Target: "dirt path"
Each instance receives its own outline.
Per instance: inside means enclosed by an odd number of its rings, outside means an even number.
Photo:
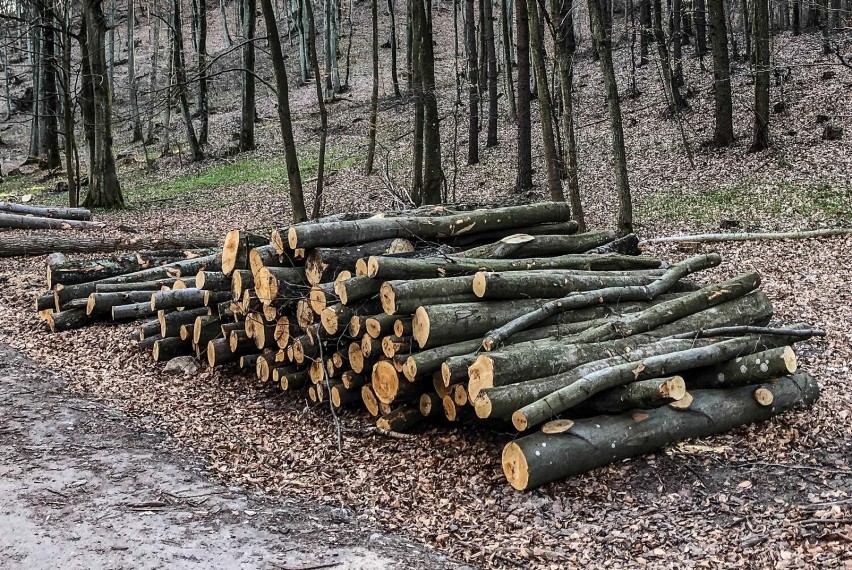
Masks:
[[[248,493],[237,487],[225,487],[208,479],[200,465],[162,449],[160,436],[128,428],[120,412],[61,391],[59,382],[26,357],[0,343],[0,559],[6,568],[322,568],[456,568],[460,566],[401,539],[364,528],[349,510],[283,501]]]

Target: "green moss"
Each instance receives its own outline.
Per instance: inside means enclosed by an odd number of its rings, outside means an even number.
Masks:
[[[700,223],[716,223],[723,219],[738,219],[746,223],[779,216],[827,219],[848,219],[852,213],[852,187],[835,187],[828,184],[803,185],[786,182],[773,184],[742,183],[701,191],[662,190],[637,203],[637,216],[641,219],[656,219],[666,221],[689,220]]]

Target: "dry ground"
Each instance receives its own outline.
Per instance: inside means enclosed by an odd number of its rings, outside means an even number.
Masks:
[[[826,329],[827,338],[799,346],[800,361],[821,383],[824,395],[814,408],[719,436],[690,442],[522,495],[508,488],[500,470],[499,452],[512,435],[475,428],[430,427],[413,440],[386,439],[364,431],[369,422],[363,414],[346,413],[343,451],[339,453],[327,411],[279,394],[230,368],[203,372],[196,378],[175,382],[128,341],[129,326],[101,325],[51,336],[37,320],[32,305],[43,286],[43,258],[0,260],[0,339],[56,372],[72,393],[110,403],[142,430],[163,430],[167,446],[201,454],[210,470],[225,481],[290,499],[305,499],[353,509],[365,524],[376,524],[471,564],[504,567],[624,567],[645,564],[655,567],[852,567],[852,398],[850,394],[852,238],[720,245],[725,261],[716,276],[758,269],[781,322],[806,321]],[[789,115],[773,115],[774,150],[748,155],[750,76],[741,68],[735,76],[737,145],[722,151],[701,146],[710,135],[711,79],[692,58],[686,63],[692,109],[676,121],[665,116],[653,65],[639,72],[640,98],[623,100],[630,172],[637,208],[637,229],[643,237],[717,228],[721,219],[736,219],[747,229],[779,229],[847,225],[852,211],[852,149],[849,142],[852,73],[818,55],[818,38],[781,35],[774,41],[776,65],[792,67],[786,90]],[[261,149],[248,157],[212,159],[201,165],[186,165],[178,155],[158,161],[158,171],[145,173],[138,146],[121,166],[132,211],[98,214],[112,228],[130,224],[145,232],[194,231],[219,235],[234,227],[266,229],[289,219],[274,108],[268,98],[260,106]],[[365,33],[360,33],[353,48],[352,90],[330,108],[330,171],[327,210],[392,208],[388,187],[405,187],[410,158],[410,101],[381,100],[379,176],[363,176],[367,92]],[[501,121],[500,146],[483,152],[480,165],[466,166],[462,152],[454,159],[452,42],[442,35],[438,42],[444,160],[450,198],[490,201],[513,198],[514,127]],[[608,130],[596,66],[581,57],[577,70],[581,187],[592,227],[610,227],[614,217]],[[293,107],[305,179],[313,176],[317,132],[312,85],[293,90]],[[225,83],[213,122],[214,150],[224,149],[239,116]],[[823,142],[816,114],[826,114],[847,130],[845,140]],[[5,189],[19,194],[37,183],[8,180]],[[684,255],[672,246],[649,250],[670,260]],[[435,29],[451,30],[450,13],[438,14]],[[458,146],[465,148],[464,112],[460,109]],[[626,51],[616,54],[623,88]],[[356,13],[356,30],[366,31],[363,12]],[[824,69],[838,69],[835,79],[821,80]],[[540,189],[523,198],[542,198]]]

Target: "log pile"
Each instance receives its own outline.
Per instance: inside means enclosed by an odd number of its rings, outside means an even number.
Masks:
[[[48,280],[53,292],[40,298],[38,308],[54,332],[83,326],[95,320],[148,320],[138,327],[139,347],[150,349],[157,362],[191,354],[213,366],[232,364],[256,374],[257,378],[335,409],[364,408],[380,430],[403,432],[424,422],[473,423],[529,433],[505,445],[502,462],[508,482],[517,489],[528,489],[687,438],[721,432],[815,402],[819,393],[814,379],[798,369],[792,344],[822,333],[803,324],[767,328],[774,311],[756,273],[748,272],[718,283],[699,285],[690,276],[721,264],[719,254],[701,254],[673,264],[639,254],[637,238],[601,231],[577,234],[565,204],[547,203],[470,211],[443,207],[424,208],[401,215],[345,215],[274,229],[270,237],[234,230],[226,236],[223,249],[187,259],[156,258],[150,267],[135,268],[127,258],[114,258],[93,268],[87,262],[49,261]]]

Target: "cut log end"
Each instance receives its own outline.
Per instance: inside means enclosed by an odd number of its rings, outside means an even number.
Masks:
[[[490,418],[492,413],[492,403],[486,394],[480,393],[473,401],[474,410],[478,418],[483,419]]]
[[[388,404],[392,403],[400,388],[400,381],[398,373],[392,363],[387,361],[381,361],[374,365],[372,373],[372,387],[376,397],[379,401]]]
[[[473,292],[477,297],[482,298],[485,296],[487,281],[485,272],[477,272],[474,276],[472,287]]]
[[[379,414],[379,402],[371,386],[369,384],[363,386],[361,392],[362,400],[367,410],[373,417],[377,417]]]
[[[511,419],[513,425],[517,431],[522,432],[528,430],[528,421],[525,415],[520,409],[512,414]]]
[[[662,397],[677,401],[681,400],[687,395],[686,384],[683,377],[679,376],[675,376],[670,378],[660,385],[660,393]]]
[[[380,298],[383,311],[388,315],[394,315],[396,310],[396,296],[391,283],[389,282],[385,282],[381,285],[380,292]]]
[[[694,400],[693,396],[689,392],[685,392],[685,394],[679,399],[669,403],[669,407],[680,410],[686,410],[690,408]]]
[[[298,235],[296,230],[294,227],[290,227],[287,231],[287,240],[289,248],[293,250],[297,249],[299,247],[298,240]]]
[[[764,407],[768,407],[772,405],[774,398],[772,391],[764,387],[758,387],[754,392],[754,398],[757,403]]]
[[[227,233],[224,242],[222,256],[222,271],[225,275],[229,275],[234,271],[239,250],[241,246],[241,234],[240,230],[232,230]]]
[[[542,433],[549,434],[558,434],[568,432],[574,425],[574,421],[569,419],[556,419],[558,420],[553,420],[544,424],[541,429]]]
[[[430,331],[430,324],[428,312],[424,307],[418,307],[415,312],[412,324],[412,333],[420,348],[424,348],[428,342]]]
[[[517,490],[526,490],[529,482],[529,466],[521,447],[514,442],[511,442],[504,447],[501,462],[504,474],[511,486]]]
[[[798,365],[797,358],[794,350],[790,346],[786,346],[784,350],[782,358],[783,358],[786,368],[787,372],[791,374],[797,371]]]

